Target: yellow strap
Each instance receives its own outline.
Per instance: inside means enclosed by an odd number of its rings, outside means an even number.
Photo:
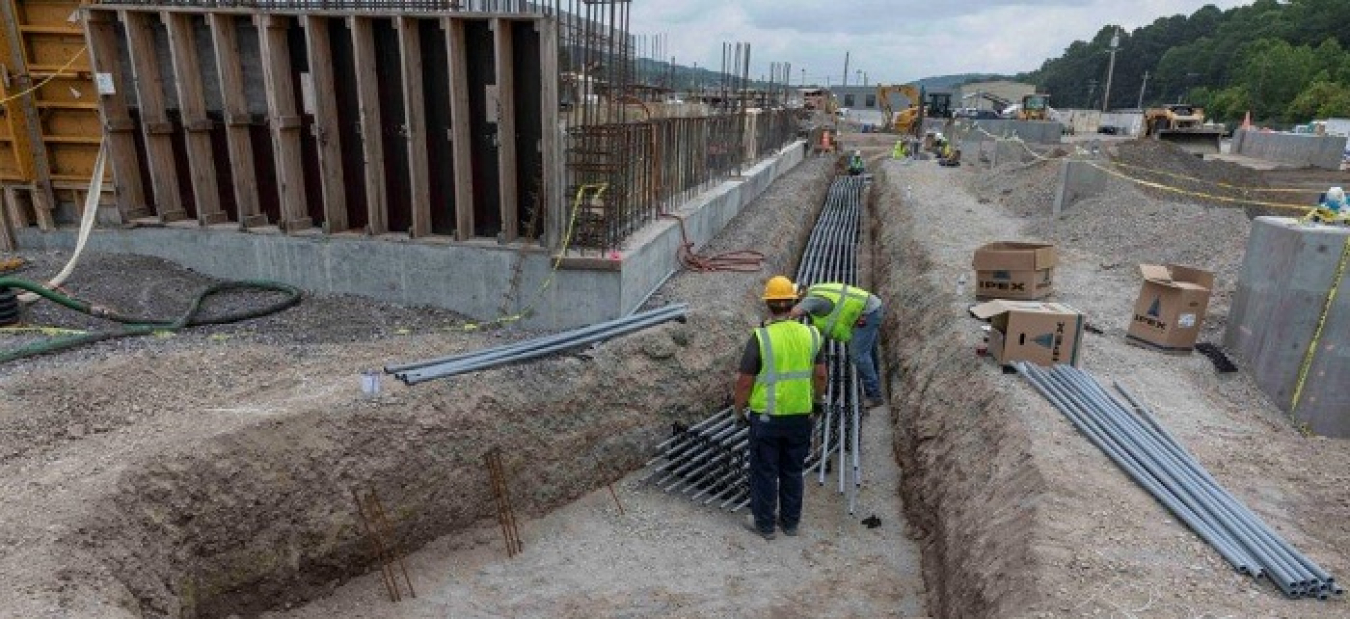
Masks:
[[[560,250],[550,269],[548,276],[540,285],[525,308],[516,313],[481,322],[469,322],[455,328],[455,330],[470,331],[485,327],[515,322],[529,315],[535,305],[542,297],[542,293],[551,285],[565,255],[569,247],[575,224],[581,203],[587,192],[593,191],[592,200],[599,200],[608,188],[608,182],[597,184],[584,184],[578,187],[572,207],[572,213],[562,239]]]
[[[89,47],[85,45],[61,67],[58,70],[36,85],[18,93],[6,97],[0,100],[0,104],[6,104],[14,100],[32,93],[41,88],[51,81],[57,78],[79,58]]]
[[[1316,355],[1317,348],[1329,313],[1337,295],[1339,285],[1350,263],[1350,238],[1347,238],[1342,254],[1328,293],[1312,339],[1309,344],[1300,368],[1298,379],[1295,388],[1290,410],[1290,417],[1297,421],[1294,416],[1301,399],[1301,396],[1309,370]]]
[[[1140,185],[1179,194],[1235,204],[1260,206],[1278,209],[1295,210],[1305,213],[1315,208],[1305,205],[1272,202],[1221,196],[1201,192],[1191,191],[1133,177],[1094,161],[1082,161],[1084,163],[1109,174]]]
[[[1305,194],[1320,193],[1316,190],[1299,188],[1259,188],[1239,186],[1217,181],[1211,181],[1199,178],[1166,171],[1142,166],[1138,166],[1114,161],[1110,164],[1116,167],[1133,169],[1203,184],[1212,185],[1240,191],[1255,193],[1300,193]]]

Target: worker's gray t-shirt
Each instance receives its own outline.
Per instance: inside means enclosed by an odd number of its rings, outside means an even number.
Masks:
[[[812,295],[808,295],[798,302],[798,306],[802,311],[813,316],[823,317],[829,315],[833,310],[834,306],[833,302],[826,298]],[[881,300],[875,295],[869,294],[863,313],[867,314],[881,307]]]

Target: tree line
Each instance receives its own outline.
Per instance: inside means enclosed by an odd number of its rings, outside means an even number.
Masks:
[[[1119,35],[1114,71],[1110,84],[1108,107],[1116,110],[1180,102],[1204,106],[1211,120],[1232,123],[1241,121],[1249,111],[1255,123],[1283,126],[1329,117],[1350,117],[1350,0],[1256,0],[1253,4],[1223,11],[1209,4],[1189,16],[1178,15],[1156,19],[1152,24],[1130,31],[1107,25],[1090,41],[1074,41],[1061,56],[1045,61],[1039,69],[1015,77],[1051,94],[1054,106],[1101,109],[1105,93],[1112,37]]]

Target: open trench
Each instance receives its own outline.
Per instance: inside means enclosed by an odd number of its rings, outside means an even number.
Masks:
[[[547,513],[640,467],[674,422],[698,421],[723,405],[739,348],[745,329],[762,317],[757,293],[767,272],[792,272],[825,194],[831,166],[811,159],[773,188],[809,205],[800,216],[763,215],[742,234],[792,241],[756,244],[766,255],[764,272],[719,274],[716,285],[700,280],[654,294],[657,304],[697,289],[706,297],[691,306],[687,322],[663,325],[577,353],[409,389],[393,389],[374,400],[341,400],[260,421],[228,427],[199,440],[164,448],[129,465],[102,472],[101,490],[47,551],[58,557],[59,597],[101,600],[77,605],[104,615],[210,617],[256,614],[322,597],[376,563],[351,501],[352,489],[376,489],[389,514],[396,543],[408,552],[441,537],[488,522],[495,514],[482,456],[490,448],[501,447],[517,511],[528,517]],[[1025,465],[1025,433],[994,397],[964,346],[951,346],[952,298],[925,279],[927,257],[913,234],[903,203],[881,171],[871,189],[869,215],[871,282],[890,309],[883,330],[883,351],[907,521],[921,539],[929,613],[935,616],[1002,616],[1024,607],[1037,592],[1030,586],[1026,529],[1044,482]]]

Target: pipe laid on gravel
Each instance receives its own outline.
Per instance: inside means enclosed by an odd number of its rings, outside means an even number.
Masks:
[[[460,354],[433,360],[386,367],[386,372],[393,374],[408,385],[536,358],[602,341],[672,320],[684,320],[687,304],[676,304],[575,330],[522,342],[470,353]]]
[[[1117,381],[1116,387],[1128,404],[1116,398],[1086,372],[1063,364],[1047,371],[1021,361],[1015,365],[1027,380],[1113,461],[1214,548],[1240,572],[1256,577],[1267,576],[1286,596],[1326,599],[1343,591],[1332,576],[1292,546],[1216,481],[1201,464],[1162,426],[1143,402]]]

